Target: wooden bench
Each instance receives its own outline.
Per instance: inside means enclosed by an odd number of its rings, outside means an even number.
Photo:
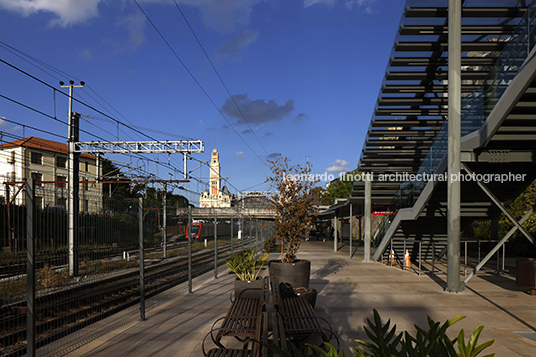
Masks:
[[[272,357],[279,356],[279,354],[270,349],[266,345],[267,343],[276,346],[282,350],[287,352],[287,340],[284,325],[284,321],[282,316],[277,312],[265,312],[267,318],[263,322],[261,336],[261,342],[263,343],[261,347],[261,357]]]
[[[263,288],[260,298],[237,298],[233,300],[229,309],[226,315],[216,320],[213,324],[211,330],[217,330],[218,332],[212,336],[214,343],[220,347],[224,347],[220,340],[226,336],[233,336],[242,341],[246,339],[255,337],[257,326],[257,321],[264,307],[268,303],[269,293],[269,280],[267,277],[263,279]],[[218,329],[216,326],[221,320],[221,324]]]
[[[311,336],[320,336],[324,342],[328,342],[335,337],[337,351],[339,347],[339,342],[337,337],[333,332],[332,328],[328,321],[321,317],[317,316],[313,308],[307,299],[301,296],[286,297],[282,297],[279,283],[276,278],[271,278],[272,297],[274,305],[278,308],[283,317],[284,321],[285,334],[289,338],[305,338]]]
[[[253,339],[247,343],[251,345],[251,348],[246,347],[241,349],[215,348],[205,352],[205,344],[208,336],[219,332],[220,329],[213,330],[206,335],[203,341],[202,349],[204,356],[211,357],[272,357],[279,356],[279,354],[269,349],[266,344],[273,344],[285,351],[287,350],[285,333],[283,320],[280,314],[276,312],[262,312],[257,320],[255,335]]]

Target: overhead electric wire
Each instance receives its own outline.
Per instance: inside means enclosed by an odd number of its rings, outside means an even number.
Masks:
[[[155,139],[144,133],[120,121],[84,102],[77,99],[73,97],[72,100],[73,100],[82,105],[118,123],[119,124],[123,125],[131,130],[149,138],[155,141],[160,141]],[[54,87],[23,70],[1,59],[0,58],[0,62],[1,62],[18,71],[26,75],[44,85],[52,89],[57,91],[67,97],[69,97],[69,95],[63,92],[58,90]],[[46,116],[54,119],[59,121],[59,119],[46,115]]]
[[[89,105],[73,97],[72,99],[82,105],[93,110],[102,115],[106,117],[111,119],[119,124],[121,124],[130,129],[157,142],[161,142],[140,131],[125,124],[112,117]],[[38,113],[63,124],[68,126],[68,124],[55,117],[53,117],[36,109],[17,101],[2,95],[0,95],[3,98]],[[1,59],[0,58],[0,62],[1,62],[33,79],[49,88],[56,90],[54,87],[36,77],[25,71]],[[93,133],[88,132],[84,130],[80,129],[80,131],[85,133],[89,135],[95,135],[99,140],[104,140],[104,138],[99,137]],[[175,170],[179,171],[181,170],[173,166],[160,164],[164,166],[171,167]],[[69,96],[61,91],[57,92],[61,93],[66,96]]]
[[[222,77],[221,76],[210,58],[201,42],[190,24],[182,10],[176,0],[173,0],[176,6],[197,42],[211,66],[216,74],[222,85],[225,89],[230,98],[239,112],[244,121],[247,125],[256,139],[259,144],[267,156],[269,155],[266,150],[250,125],[248,121],[239,106],[236,102],[233,95],[230,92]]]
[[[130,126],[97,109],[92,106],[77,99],[73,97],[72,99],[82,105],[104,116],[110,120],[117,123],[122,125],[127,128],[135,132],[152,140],[159,142],[163,142],[163,141],[155,139],[139,130],[129,120]],[[27,57],[45,67],[59,74],[72,78],[77,78],[74,76],[72,76],[56,68],[41,61],[36,58],[14,48],[0,41],[0,46],[5,48],[8,47],[8,51],[12,52],[15,51],[22,54]],[[42,84],[68,97],[68,95],[36,77],[25,71],[1,59],[0,58],[0,62],[1,62],[18,71]],[[68,124],[57,118],[17,101],[7,97],[0,94],[0,98],[1,97],[35,112],[49,118],[59,122],[64,125],[68,125]],[[172,165],[166,164],[159,161],[140,156],[140,159],[149,161],[170,169],[175,172],[182,172],[179,168]],[[58,80],[58,78],[44,70],[33,64],[27,60],[18,55],[17,56],[33,66],[41,70],[45,73]],[[93,133],[81,129],[79,130],[89,135],[96,136],[99,140],[104,140],[104,139]],[[32,129],[37,130],[54,136],[63,137],[57,134],[52,133],[32,127]],[[111,107],[100,95],[90,88],[94,93]],[[228,184],[238,191],[238,189],[228,181],[229,180],[224,179]],[[191,178],[206,185],[209,184],[202,181],[193,177]],[[166,134],[166,133],[160,131],[152,130],[157,133]],[[241,137],[247,146],[255,153],[249,146],[242,137]],[[148,130],[151,131],[152,129],[140,127],[144,130]],[[127,119],[114,109],[116,112],[128,121]],[[30,127],[21,123],[17,124],[27,127]],[[214,102],[211,100],[214,106],[219,110],[216,106]],[[118,140],[124,141],[117,136],[116,136]],[[93,100],[98,101],[90,96]],[[113,136],[113,134],[107,133]],[[207,96],[209,95],[205,92]],[[205,162],[204,164],[208,166]],[[224,117],[227,121],[227,118]],[[223,113],[219,113],[223,115]],[[256,155],[259,159],[258,155]],[[228,124],[232,125],[231,123]]]
[[[244,143],[255,155],[263,164],[267,166],[267,163],[259,157],[259,156],[240,134],[238,132],[234,126],[223,113],[218,107],[214,101],[182,60],[153,22],[148,15],[142,8],[138,3],[137,0],[133,0],[140,10],[145,17],[164,42],[187,72],[204,94],[211,103],[230,126],[233,130],[240,138]]]
[[[62,124],[66,125],[68,124],[58,119],[53,117],[36,109],[14,100],[10,98],[0,94],[0,97],[5,98],[5,99],[22,106],[27,109],[31,110],[37,113],[59,122]],[[49,132],[44,130],[29,126],[25,124],[7,119],[2,117],[2,119],[12,123],[30,128],[33,130],[38,130],[45,133],[63,138],[63,136]],[[139,157],[147,160],[172,169],[181,172],[177,167],[169,165],[164,164],[160,162],[144,157]],[[101,140],[105,139],[97,135],[88,131],[80,129],[83,132],[89,135],[94,136]]]
[[[64,138],[65,137],[55,133],[53,133],[49,131],[41,129],[31,126],[24,124],[8,119],[4,117],[0,117],[0,120],[6,121],[11,123],[14,124],[23,126],[33,130],[39,131],[47,134],[52,136],[56,136],[60,138]],[[0,95],[1,97],[5,97],[2,95]]]

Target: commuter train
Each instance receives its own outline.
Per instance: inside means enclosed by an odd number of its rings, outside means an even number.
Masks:
[[[192,238],[197,239],[199,239],[202,235],[201,236],[203,229],[203,223],[201,222],[192,222],[191,225],[191,230]],[[190,224],[188,224],[186,228],[186,239],[190,238],[189,236],[190,228]]]
[[[192,238],[196,240],[201,239],[213,239],[215,234],[214,229],[214,223],[209,221],[207,222],[200,220],[198,221],[193,221],[191,224],[191,234]],[[231,226],[229,220],[219,220],[216,226],[217,231],[217,235],[222,238],[229,238],[231,233]],[[238,233],[238,222],[234,222],[233,235],[236,237]],[[189,223],[186,226],[185,238],[188,239],[189,237],[188,231],[189,229]]]

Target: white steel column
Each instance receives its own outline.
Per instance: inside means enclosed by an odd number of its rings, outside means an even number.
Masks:
[[[371,198],[371,190],[372,174],[365,174],[365,183],[364,212],[364,216],[365,220],[364,225],[365,225],[364,240],[364,262],[371,262],[371,221],[372,217]]]
[[[460,281],[460,258],[461,186],[460,175],[461,159],[461,43],[461,22],[462,0],[449,0],[448,23],[448,143],[448,177],[447,230],[447,283],[446,292],[460,292],[464,290],[464,286]]]
[[[80,82],[80,85],[74,85],[74,81],[70,80],[69,85],[65,85],[60,81],[61,88],[69,88],[69,114],[68,153],[69,157],[68,168],[68,262],[69,274],[71,277],[79,275],[78,247],[79,243],[79,231],[78,224],[79,202],[79,153],[76,149],[76,144],[79,140],[79,114],[73,113],[72,108],[73,88],[82,88],[85,82]]]

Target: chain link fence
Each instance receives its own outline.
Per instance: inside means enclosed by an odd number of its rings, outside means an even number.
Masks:
[[[192,292],[192,278],[212,271],[217,278],[218,267],[224,264],[231,252],[248,247],[262,250],[264,241],[268,239],[273,225],[271,220],[237,214],[229,214],[229,210],[180,208],[165,206],[161,201],[102,196],[88,190],[81,190],[77,234],[73,242],[69,230],[69,213],[66,206],[66,193],[61,184],[41,184],[30,180],[26,183],[12,184],[9,189],[11,196],[0,201],[0,241],[2,248],[0,259],[0,356],[36,356],[61,356],[130,321],[145,318],[145,312],[153,307],[150,298],[182,283]],[[198,228],[196,234],[188,233],[194,226]]]

